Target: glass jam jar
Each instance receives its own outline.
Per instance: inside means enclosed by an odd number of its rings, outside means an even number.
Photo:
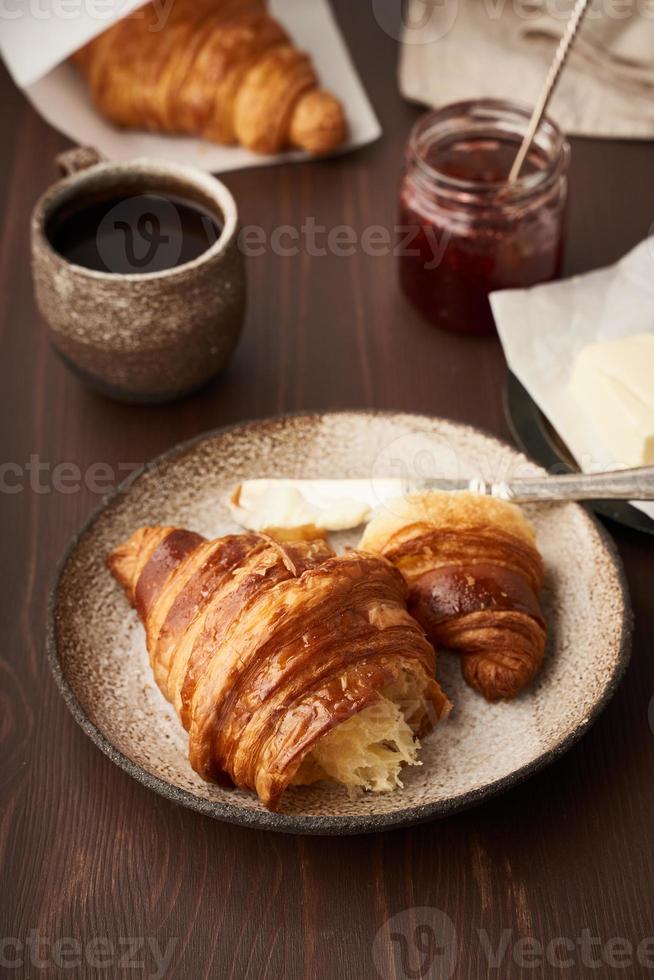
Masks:
[[[405,170],[400,190],[398,258],[400,283],[405,295],[428,320],[445,329],[466,334],[494,334],[495,328],[488,297],[493,290],[511,287],[524,287],[556,278],[560,274],[570,146],[552,120],[543,120],[516,183],[509,185],[505,182],[529,120],[530,110],[506,101],[486,99],[453,104],[426,114],[415,124],[408,142]]]

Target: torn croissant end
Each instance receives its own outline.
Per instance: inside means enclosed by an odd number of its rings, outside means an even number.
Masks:
[[[430,710],[415,676],[406,673],[380,692],[378,701],[342,723],[322,738],[304,759],[292,781],[292,785],[310,784],[322,780],[331,780],[344,785],[352,796],[362,791],[387,792],[403,786],[399,773],[405,765],[419,766],[420,739],[417,733],[423,730]]]

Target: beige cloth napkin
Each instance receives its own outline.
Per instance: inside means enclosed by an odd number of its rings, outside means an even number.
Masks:
[[[434,106],[469,98],[496,97],[534,103],[572,6],[572,0],[409,0],[404,17],[399,68],[400,89],[406,98]],[[549,109],[551,115],[567,133],[588,136],[632,138],[654,138],[654,3],[646,0],[595,0],[586,16]]]

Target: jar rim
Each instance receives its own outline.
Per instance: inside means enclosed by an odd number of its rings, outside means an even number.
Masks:
[[[423,114],[412,127],[407,148],[409,162],[414,163],[422,179],[445,193],[450,192],[480,197],[497,195],[500,190],[508,187],[506,181],[489,181],[469,180],[449,175],[431,164],[425,158],[425,150],[439,140],[454,134],[463,137],[482,136],[483,127],[493,128],[517,138],[516,151],[530,120],[532,109],[525,104],[502,99],[482,98],[451,103]],[[506,195],[508,199],[515,200],[544,190],[568,166],[569,144],[562,131],[548,115],[541,121],[533,141],[543,153],[547,164],[527,173],[522,173],[511,186],[511,193]]]

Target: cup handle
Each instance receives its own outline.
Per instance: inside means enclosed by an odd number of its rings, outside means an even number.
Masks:
[[[94,148],[89,146],[79,146],[63,152],[55,157],[55,165],[61,177],[67,177],[86,169],[92,166],[105,161],[107,159],[101,153]]]

